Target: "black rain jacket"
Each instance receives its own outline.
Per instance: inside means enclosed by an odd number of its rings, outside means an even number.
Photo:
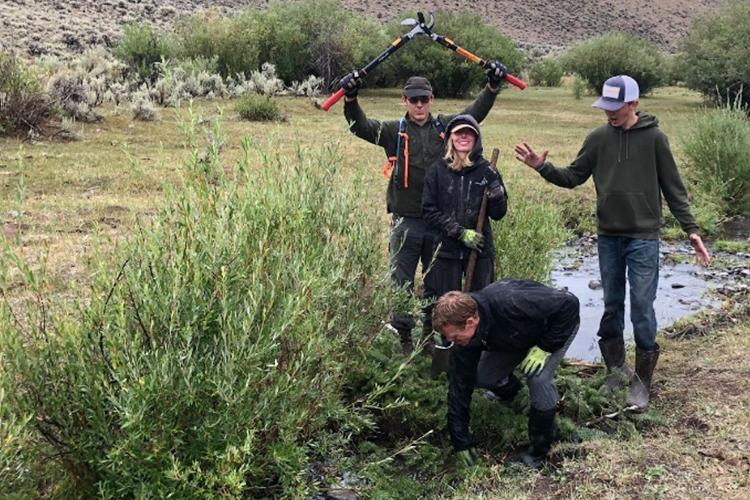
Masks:
[[[480,320],[475,335],[467,346],[454,346],[452,356],[453,363],[448,395],[448,427],[453,447],[457,452],[474,446],[469,428],[471,399],[476,382],[477,367],[483,351],[506,351],[515,350],[525,352],[535,345],[550,354],[563,347],[568,338],[576,332],[580,319],[579,299],[570,292],[553,289],[534,281],[517,279],[506,279],[495,282],[484,289],[470,294],[477,301]]]
[[[435,239],[437,252],[435,257],[464,260],[469,258],[471,250],[459,240],[464,229],[476,230],[484,189],[495,180],[499,180],[505,192],[499,198],[488,201],[482,232],[485,241],[482,252],[478,254],[477,258],[494,258],[493,234],[489,218],[500,220],[507,212],[507,191],[499,173],[490,166],[490,162],[482,156],[483,149],[480,131],[469,157],[473,165],[460,171],[451,170],[444,158],[439,159],[428,171],[422,197],[422,216],[430,229],[438,233]],[[478,122],[468,115],[462,115],[450,122],[446,132],[447,138],[457,123],[470,123],[479,132]]]

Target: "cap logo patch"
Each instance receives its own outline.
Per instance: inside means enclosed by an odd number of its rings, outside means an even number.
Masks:
[[[621,89],[620,87],[604,85],[602,93],[602,97],[612,99],[619,99],[619,96]]]

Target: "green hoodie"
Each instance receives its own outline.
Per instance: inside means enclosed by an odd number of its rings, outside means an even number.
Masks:
[[[592,131],[585,140],[576,158],[568,168],[557,168],[547,161],[537,170],[546,180],[561,187],[571,188],[584,183],[592,174],[597,194],[597,219],[598,233],[602,235],[625,236],[642,239],[658,239],[662,218],[662,195],[684,231],[689,234],[697,233],[698,227],[690,211],[687,193],[672,155],[667,136],[658,126],[658,118],[642,112],[637,112],[638,120],[630,129],[625,130],[608,123]]]

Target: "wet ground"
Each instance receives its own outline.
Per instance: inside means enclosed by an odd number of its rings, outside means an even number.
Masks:
[[[693,251],[688,243],[661,243],[660,276],[655,308],[659,329],[667,327],[677,320],[695,314],[700,311],[719,307],[725,291],[738,287],[746,287],[750,280],[750,254],[715,254],[709,246],[713,261],[709,268],[704,268],[695,263]],[[581,308],[581,326],[576,338],[568,350],[567,357],[595,362],[600,356],[596,335],[603,308],[603,294],[600,282],[595,238],[584,238],[573,242],[555,253],[556,266],[550,276],[555,287],[566,288],[579,297]],[[632,325],[629,320],[629,299],[626,298],[626,311],[625,334],[626,342],[633,343]]]

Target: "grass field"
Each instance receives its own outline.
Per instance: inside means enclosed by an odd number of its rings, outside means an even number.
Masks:
[[[222,155],[228,165],[240,158],[242,138],[247,135],[254,141],[271,142],[282,152],[324,144],[337,149],[347,158],[352,172],[367,172],[360,190],[376,204],[384,205],[385,180],[380,172],[385,160],[382,150],[352,137],[346,127],[340,102],[327,113],[313,107],[307,98],[280,98],[287,121],[269,124],[251,123],[240,120],[234,111],[232,101],[198,101],[189,111],[186,104],[180,111],[181,118],[171,110],[162,110],[162,122],[134,122],[126,110],[104,109],[105,121],[97,124],[79,124],[84,140],[72,144],[43,139],[39,144],[22,143],[16,140],[0,139],[0,193],[5,235],[13,235],[20,224],[27,242],[42,241],[50,245],[51,265],[66,279],[79,280],[78,260],[84,254],[88,237],[95,229],[112,236],[126,235],[137,219],[147,218],[166,183],[176,182],[187,157],[180,122],[189,121],[189,112],[200,117],[205,133],[211,133],[213,119],[220,119],[225,141]],[[529,88],[523,91],[511,88],[502,92],[483,126],[484,145],[487,153],[497,146],[501,153],[498,165],[512,196],[522,196],[559,206],[568,204],[591,212],[593,205],[579,205],[579,200],[593,201],[593,189],[589,183],[573,191],[562,190],[546,184],[532,171],[514,159],[512,149],[515,143],[525,141],[538,148],[550,150],[549,160],[561,165],[573,159],[587,131],[602,123],[602,112],[590,107],[591,96],[576,101],[568,88],[549,89]],[[661,89],[653,97],[642,100],[640,108],[658,115],[679,157],[679,134],[689,126],[692,114],[698,112],[701,102],[697,95],[681,89]],[[362,107],[370,116],[382,119],[398,119],[402,112],[399,91],[362,94]],[[470,101],[438,100],[432,110],[438,113],[456,113]]]
[[[182,128],[190,125],[189,114],[200,117],[196,135],[217,134],[225,138],[221,155],[228,165],[242,158],[242,140],[270,144],[280,154],[321,146],[337,149],[346,159],[347,169],[340,173],[374,206],[382,207],[383,232],[388,231],[384,202],[385,180],[380,172],[385,159],[381,149],[354,138],[346,128],[340,103],[327,113],[315,108],[308,99],[283,97],[279,100],[287,121],[269,124],[243,122],[235,114],[232,101],[199,101],[178,111],[162,110],[163,122],[132,122],[128,112],[105,107],[103,123],[81,125],[83,140],[69,144],[46,139],[34,144],[0,138],[0,200],[4,234],[33,262],[36,251],[49,250],[48,268],[58,294],[84,294],[93,276],[87,262],[95,247],[129,237],[137,224],[147,223],[157,208],[164,186],[179,181],[188,153]],[[587,498],[750,498],[750,395],[745,386],[750,374],[750,322],[744,319],[687,340],[663,340],[663,355],[657,370],[652,410],[642,418],[613,422],[603,435],[582,444],[566,443],[555,448],[552,464],[540,473],[494,465],[501,457],[484,450],[484,465],[460,482],[445,482],[439,497],[460,499]],[[486,153],[497,146],[501,152],[498,166],[510,191],[510,212],[516,199],[530,200],[552,213],[574,215],[581,220],[578,231],[593,228],[594,191],[590,183],[570,191],[552,187],[512,157],[513,144],[524,141],[541,150],[550,149],[549,160],[561,166],[573,159],[587,131],[604,122],[602,112],[590,107],[591,95],[575,101],[569,88],[504,90],[482,128]],[[678,88],[667,88],[641,100],[640,109],[658,115],[680,163],[680,136],[685,134],[702,103],[698,95]],[[399,91],[364,92],[360,102],[371,118],[396,119],[401,115]],[[432,110],[438,113],[456,113],[470,101],[439,100]],[[436,481],[445,481],[445,475],[438,472]]]

